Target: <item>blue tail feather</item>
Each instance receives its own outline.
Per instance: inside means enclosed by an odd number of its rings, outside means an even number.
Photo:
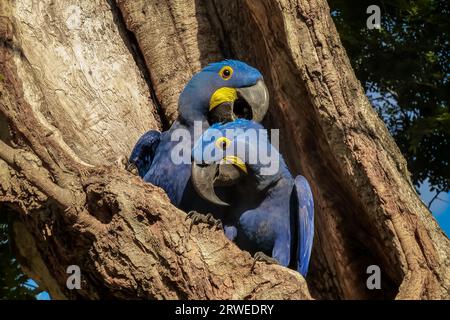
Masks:
[[[295,179],[295,189],[298,202],[296,210],[298,215],[298,241],[297,264],[297,270],[304,276],[306,276],[308,270],[310,259],[314,235],[314,205],[313,198],[310,186],[305,177],[299,175]]]
[[[149,170],[156,152],[156,148],[158,147],[161,133],[154,130],[150,130],[140,137],[140,138],[133,149],[129,161],[135,164],[139,172],[139,176],[144,177],[148,170]]]

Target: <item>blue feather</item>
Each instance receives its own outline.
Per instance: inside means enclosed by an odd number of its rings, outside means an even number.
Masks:
[[[193,190],[190,182],[191,174],[191,164],[175,164],[171,159],[172,152],[176,146],[180,146],[179,142],[174,142],[171,138],[175,130],[182,129],[190,133],[192,139],[188,141],[181,141],[189,152],[193,147],[194,121],[200,121],[205,128],[209,125],[207,119],[210,97],[218,89],[224,87],[245,87],[254,85],[262,76],[259,71],[243,62],[235,60],[225,60],[217,63],[212,63],[193,76],[180,95],[178,108],[179,117],[172,125],[170,129],[162,133],[150,131],[141,137],[136,144],[129,160],[135,163],[138,168],[139,174],[145,181],[161,187],[165,190],[173,204],[186,211],[193,210],[211,212],[214,208],[201,199]],[[234,71],[232,77],[226,81],[218,74],[224,65],[230,65]]]
[[[196,144],[193,151],[195,161],[220,162],[229,149],[240,159],[248,159],[247,155],[249,150],[257,150],[258,144],[264,143],[269,145],[270,152],[278,156],[279,166],[278,171],[268,174],[262,174],[263,165],[258,161],[254,163],[246,162],[246,166],[250,168],[249,173],[233,187],[234,201],[226,214],[224,223],[227,236],[235,241],[239,247],[252,253],[261,251],[271,256],[284,266],[290,266],[306,276],[308,268],[314,234],[314,208],[312,192],[306,179],[302,176],[292,177],[283,159],[268,140],[255,139],[244,139],[239,136],[246,134],[249,129],[264,129],[261,125],[252,121],[240,119],[233,122],[222,124],[216,124],[206,131]],[[222,152],[208,153],[203,153],[204,148],[214,147],[216,141],[210,139],[212,135],[208,130],[216,129],[224,136],[227,129],[238,129],[229,137],[233,148],[228,148]]]
[[[299,175],[295,179],[295,196],[298,198],[297,207],[293,208],[295,213],[298,214],[298,228],[299,230],[297,260],[298,258],[297,269],[303,276],[306,276],[308,270],[310,259],[314,235],[314,205],[312,193],[308,182],[305,177]]]
[[[140,137],[140,138],[133,149],[129,160],[135,164],[141,177],[144,177],[150,168],[152,163],[155,152],[160,140],[161,133],[154,130],[150,130]]]

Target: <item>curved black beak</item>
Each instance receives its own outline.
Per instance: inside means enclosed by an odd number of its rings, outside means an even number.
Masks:
[[[232,164],[219,164],[215,163],[209,164],[204,164],[192,163],[191,174],[192,183],[195,190],[203,199],[220,206],[229,206],[229,204],[220,199],[215,192],[214,188],[217,187],[233,186],[242,176],[242,171],[237,168]]]
[[[259,79],[255,85],[248,87],[236,88],[236,100],[223,102],[212,109],[209,114],[209,123],[228,122],[232,122],[238,118],[242,118],[259,122],[261,122],[267,112],[269,104],[269,97],[268,90],[263,80]]]
[[[267,87],[262,79],[257,81],[257,82],[254,86],[239,88],[235,89],[237,90],[238,100],[235,101],[234,112],[239,112],[236,107],[236,105],[239,101],[239,99],[243,99],[250,106],[252,114],[251,120],[258,122],[261,122],[267,112],[269,104],[269,95]]]

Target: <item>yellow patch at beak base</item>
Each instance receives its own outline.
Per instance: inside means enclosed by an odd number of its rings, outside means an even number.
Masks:
[[[209,108],[210,111],[217,106],[225,102],[234,102],[237,98],[237,94],[236,89],[228,87],[222,87],[214,92],[210,99],[210,103]]]
[[[236,156],[227,156],[223,158],[223,160],[224,162],[235,165],[246,174],[248,174],[247,168],[243,160]]]

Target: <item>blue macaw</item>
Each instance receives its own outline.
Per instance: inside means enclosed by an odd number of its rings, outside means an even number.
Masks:
[[[222,204],[223,202],[215,192],[217,186],[227,186],[234,189],[234,198],[230,203],[223,221],[226,236],[241,248],[255,254],[255,258],[288,266],[299,271],[303,276],[307,274],[314,234],[314,206],[312,193],[306,178],[300,175],[293,178],[280,154],[270,143],[266,135],[260,135],[261,125],[252,121],[238,120],[224,124],[216,124],[210,127],[195,144],[192,152],[194,161],[192,168],[192,178],[195,189],[203,198],[213,203]],[[267,161],[262,162],[258,152],[266,150],[273,162],[269,165]]]
[[[139,174],[145,181],[158,186],[165,190],[173,204],[187,212],[193,210],[208,211],[212,209],[205,206],[205,201],[197,196],[190,183],[191,171],[190,153],[194,140],[194,122],[198,121],[202,130],[209,127],[210,123],[230,121],[240,117],[245,117],[257,121],[261,121],[267,111],[269,100],[268,91],[261,74],[258,70],[242,62],[234,60],[226,60],[210,64],[193,76],[180,95],[178,108],[179,116],[170,129],[162,133],[152,130],[146,133],[139,139],[134,148],[129,159],[130,164],[134,164]],[[187,150],[189,153],[185,162],[181,163],[174,162],[173,155],[180,150]],[[188,134],[180,137],[179,132]]]

